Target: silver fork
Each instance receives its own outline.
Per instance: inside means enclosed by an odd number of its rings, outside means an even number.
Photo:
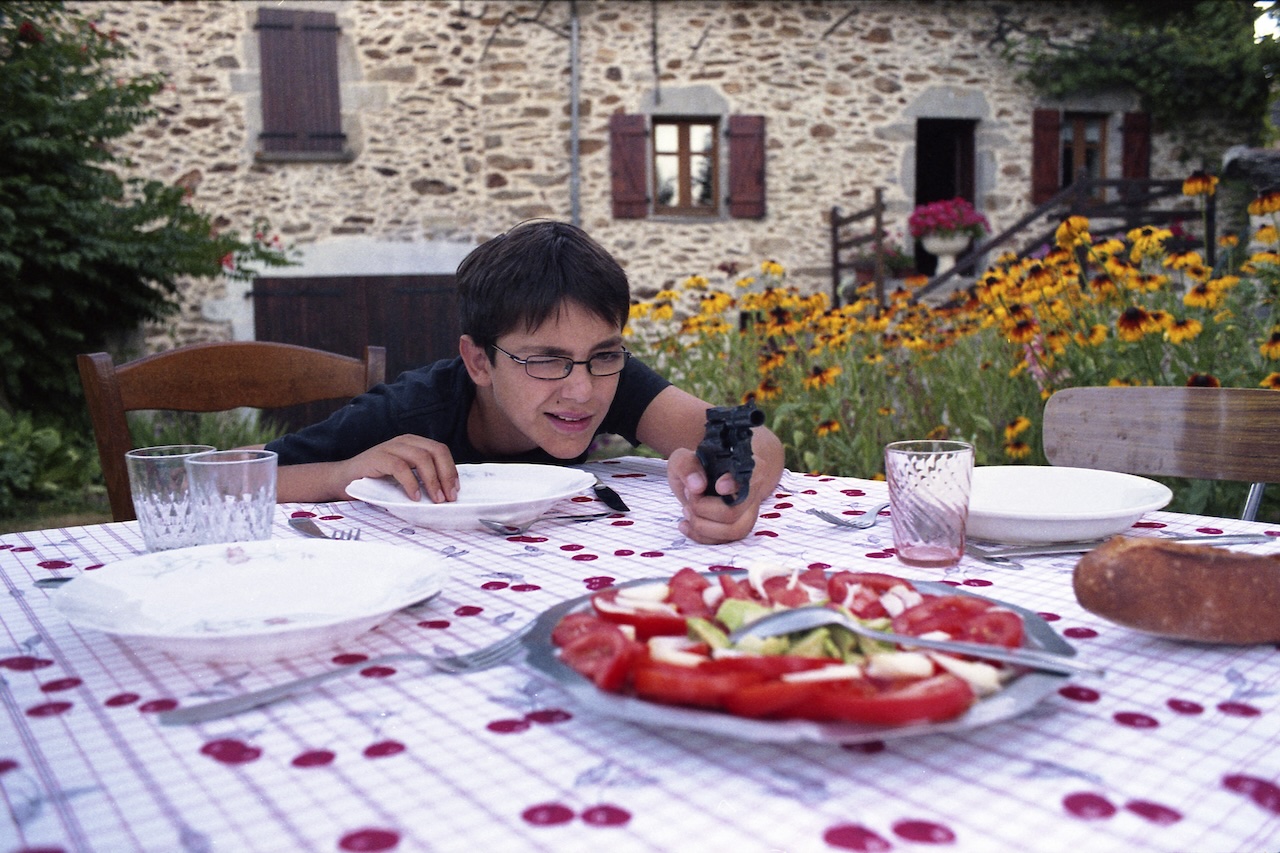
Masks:
[[[362,532],[358,527],[344,531],[337,531],[330,535],[325,533],[312,519],[303,517],[294,517],[289,519],[289,524],[297,531],[308,536],[319,538],[349,541],[359,540]]]
[[[243,694],[194,706],[179,708],[158,714],[159,722],[164,725],[182,725],[202,723],[227,717],[270,704],[299,692],[357,671],[382,664],[403,661],[423,661],[437,671],[446,674],[459,674],[487,669],[503,664],[514,658],[520,650],[523,639],[534,624],[530,623],[496,643],[475,651],[459,655],[433,656],[412,652],[386,654],[317,674]]]
[[[852,529],[867,529],[873,526],[878,522],[880,512],[889,507],[889,503],[885,502],[869,509],[859,520],[850,520],[816,508],[809,508],[806,512],[836,526]]]

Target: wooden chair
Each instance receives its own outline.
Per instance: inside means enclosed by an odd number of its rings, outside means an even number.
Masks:
[[[351,399],[385,380],[385,348],[367,346],[364,360],[295,345],[255,341],[196,344],[158,353],[116,366],[108,353],[81,354],[76,358],[93,427],[113,517],[117,522],[135,519],[124,454],[133,447],[125,412],[140,410],[168,410],[192,412],[213,412],[245,407],[267,409],[333,399]]]
[[[1255,519],[1265,484],[1280,482],[1280,392],[1260,389],[1161,386],[1157,387],[1077,387],[1055,392],[1045,404],[1042,447],[1050,464],[1107,470],[1142,475],[1245,482],[1251,484],[1241,518]]]

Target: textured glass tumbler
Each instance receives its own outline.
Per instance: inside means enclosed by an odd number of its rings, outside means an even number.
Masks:
[[[186,461],[193,510],[200,526],[202,544],[210,544],[270,539],[276,504],[277,453],[263,450],[226,450],[205,453],[190,457]]]
[[[885,450],[885,468],[890,500],[894,547],[899,560],[911,566],[935,568],[954,566],[963,556],[975,450],[972,445],[959,441],[919,440],[889,443]]]
[[[210,445],[170,445],[129,450],[125,455],[132,501],[147,550],[153,552],[192,546],[200,543],[200,532],[195,516],[191,511],[185,461],[193,455],[214,450]]]

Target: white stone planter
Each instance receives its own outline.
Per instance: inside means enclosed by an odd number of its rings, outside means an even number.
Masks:
[[[937,269],[934,276],[942,274],[954,267],[956,256],[969,245],[971,238],[966,234],[942,235],[938,233],[922,236],[921,241],[924,250],[938,257]]]

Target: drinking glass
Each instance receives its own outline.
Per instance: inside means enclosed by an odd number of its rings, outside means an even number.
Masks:
[[[201,541],[205,544],[270,539],[276,504],[277,453],[263,450],[227,450],[206,452],[186,459],[193,511],[201,528]]]
[[[134,449],[126,452],[125,456],[132,501],[147,550],[153,552],[192,546],[200,543],[200,530],[191,508],[185,462],[191,456],[216,449],[208,445],[169,445]]]
[[[974,447],[966,442],[938,440],[914,440],[889,443],[885,450],[885,468],[889,491],[894,546],[899,561],[913,566],[932,568],[949,567],[959,562],[965,550],[965,533],[971,489]]]

